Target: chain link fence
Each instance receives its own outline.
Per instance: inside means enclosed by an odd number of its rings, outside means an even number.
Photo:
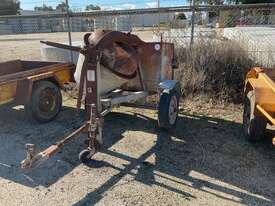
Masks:
[[[203,6],[195,8],[194,17],[193,22],[186,23],[184,28],[183,26],[175,28],[171,27],[164,32],[163,36],[165,40],[175,43],[176,46],[186,47],[191,44],[201,43],[203,41],[218,46],[218,42],[223,41],[223,44],[226,40],[230,44],[237,43],[236,50],[245,50],[255,65],[270,67],[275,66],[275,4],[261,4],[259,5],[245,5],[223,6]],[[194,25],[194,29],[192,32],[192,23]]]
[[[0,54],[0,61],[18,58],[29,59],[40,58],[40,47],[39,40],[48,40],[66,43],[69,41],[67,32],[71,32],[73,44],[80,44],[82,37],[85,32],[91,32],[98,28],[111,30],[130,31],[137,34],[145,41],[156,41],[162,38],[164,41],[173,42],[178,47],[188,48],[193,44],[203,41],[213,42],[224,41],[234,42],[238,44],[242,50],[245,50],[253,61],[258,65],[269,66],[274,66],[275,58],[275,4],[257,4],[255,5],[233,5],[213,6],[201,5],[191,6],[144,9],[118,10],[110,11],[106,10],[98,11],[74,12],[70,11],[66,12],[50,11],[52,12],[36,11],[33,13],[14,16],[0,16],[0,49],[7,52]],[[192,31],[192,24],[194,28]]]

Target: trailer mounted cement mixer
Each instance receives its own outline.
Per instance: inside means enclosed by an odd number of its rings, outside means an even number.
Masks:
[[[80,161],[85,162],[89,161],[95,153],[99,150],[102,143],[102,119],[117,105],[140,106],[137,102],[145,102],[148,96],[158,94],[158,124],[160,128],[170,130],[174,128],[177,121],[181,91],[180,84],[174,78],[174,73],[173,69],[176,68],[174,53],[174,44],[162,42],[144,42],[137,36],[130,33],[124,33],[115,31],[98,30],[94,32],[85,34],[84,39],[84,46],[80,47],[66,45],[53,42],[41,42],[53,48],[57,48],[56,52],[68,50],[79,53],[76,69],[74,76],[79,86],[79,91],[77,107],[81,108],[81,103],[85,103],[86,116],[86,120],[81,127],[60,141],[52,145],[43,151],[38,153],[34,144],[27,144],[27,158],[21,162],[21,167],[25,169],[35,167],[53,155],[69,141],[78,136],[83,132],[87,132],[87,148],[80,152],[79,157]],[[51,55],[50,61],[55,61],[54,57],[59,55]]]

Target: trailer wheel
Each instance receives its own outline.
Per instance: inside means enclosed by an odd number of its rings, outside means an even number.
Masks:
[[[31,100],[25,107],[27,114],[33,119],[41,123],[45,123],[50,121],[54,119],[59,113],[61,109],[62,105],[62,97],[61,92],[58,86],[55,84],[49,81],[39,81],[34,84]]]
[[[83,150],[79,153],[79,160],[83,163],[88,163],[91,159],[90,155],[90,151],[87,149]]]
[[[84,164],[89,162],[90,161],[91,161],[92,156],[96,153],[96,149],[94,148],[90,149],[86,149],[82,150],[79,154],[79,159],[83,164],[84,162]]]
[[[162,93],[160,97],[160,100],[158,108],[158,124],[161,129],[169,130],[174,128],[176,124],[178,116],[179,106],[179,100],[180,96],[178,93],[178,92],[172,90],[168,93]]]
[[[261,140],[264,134],[267,124],[267,122],[265,118],[254,114],[255,104],[255,91],[249,91],[245,98],[244,103],[243,122],[243,129],[245,136],[247,140],[253,142]]]

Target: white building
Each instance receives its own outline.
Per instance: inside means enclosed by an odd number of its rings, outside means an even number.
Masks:
[[[151,27],[155,26],[159,24],[164,25],[169,25],[175,18],[175,14],[169,13],[156,14],[130,15],[113,16],[91,17],[75,17],[71,18],[71,27],[73,32],[85,32],[100,28],[123,31],[129,31],[135,28],[142,28]],[[22,14],[17,16],[19,18],[4,18],[0,19],[0,34],[32,33],[59,32],[64,32],[68,30],[67,17],[57,18],[51,18],[38,16],[41,15],[56,13],[57,12],[41,11],[23,10],[19,12]],[[26,17],[31,15],[36,17]]]

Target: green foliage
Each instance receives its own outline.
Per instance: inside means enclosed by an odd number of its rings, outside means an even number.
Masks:
[[[200,4],[213,5],[222,5],[227,1],[223,0],[195,0],[196,5]],[[193,1],[191,0],[190,0],[186,0],[188,1],[191,6]],[[231,1],[233,0],[228,0]]]
[[[35,7],[34,8],[35,11],[52,11],[55,10],[51,7],[53,6],[48,6],[45,4],[43,4],[42,7],[37,6]]]
[[[250,4],[265,3],[275,3],[275,0],[241,0],[239,1],[243,4]]]
[[[20,7],[20,2],[17,0],[0,0],[0,15],[14,15],[19,13]]]
[[[275,0],[195,0],[196,4],[200,4],[215,5],[233,4],[240,4],[238,3],[245,4],[249,4],[266,3],[275,3]],[[192,4],[192,0],[186,0],[191,4]]]
[[[56,6],[56,10],[64,12],[66,11],[66,3],[64,2],[62,2]]]
[[[85,9],[86,11],[93,10],[100,10],[102,9],[98,6],[96,6],[92,4],[88,5],[87,5]]]

